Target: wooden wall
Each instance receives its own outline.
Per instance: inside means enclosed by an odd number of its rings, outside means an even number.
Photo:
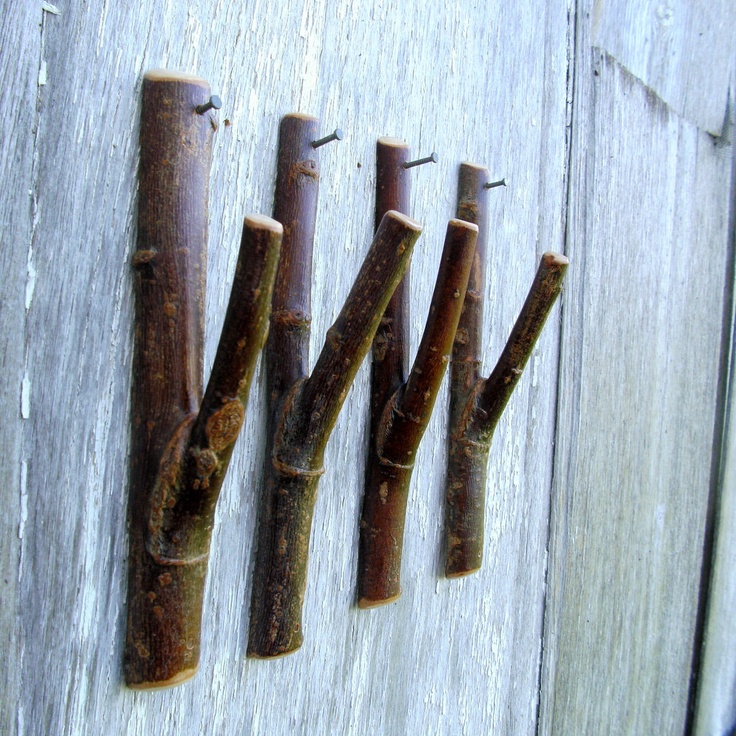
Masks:
[[[2,2],[0,73],[6,117],[1,152],[0,435],[3,476],[0,539],[0,733],[15,734],[631,734],[728,734],[736,724],[736,654],[733,625],[736,518],[730,364],[733,233],[733,158],[728,107],[733,90],[735,9],[730,2],[423,2],[314,0],[119,4],[108,1]],[[157,66],[197,73],[223,98],[212,166],[206,363],[214,357],[245,213],[272,211],[277,123],[285,112],[306,111],[347,136],[324,150],[313,289],[312,355],[316,354],[366,251],[372,228],[375,138],[385,134],[405,138],[419,156],[437,150],[440,163],[414,171],[412,216],[426,226],[412,265],[412,347],[416,348],[429,302],[447,219],[454,215],[457,166],[462,159],[482,163],[509,186],[493,192],[484,363],[488,372],[506,339],[543,250],[563,250],[571,259],[567,286],[496,433],[489,466],[486,561],[480,574],[449,582],[441,576],[440,552],[447,401],[443,390],[417,460],[407,521],[402,598],[391,606],[366,612],[356,609],[354,576],[367,421],[367,365],[362,368],[328,447],[315,517],[302,650],[273,662],[245,660],[255,515],[264,451],[263,375],[259,375],[220,503],[208,579],[201,670],[191,683],[159,693],[133,693],[122,684],[127,552],[126,521],[133,313],[130,259],[135,240],[138,119],[142,73]]]

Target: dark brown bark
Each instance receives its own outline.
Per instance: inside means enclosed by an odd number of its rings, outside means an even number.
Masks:
[[[248,654],[254,657],[276,657],[298,649],[303,640],[301,621],[312,518],[318,481],[321,475],[324,449],[349,387],[368,349],[387,301],[407,266],[413,246],[421,231],[417,224],[405,216],[390,211],[385,217],[338,319],[328,333],[327,340],[310,379],[298,380],[279,404],[273,423],[274,432],[261,503],[256,564],[254,574]],[[288,360],[289,356],[282,356],[273,360]]]
[[[450,367],[450,428],[457,426],[461,414],[478,380],[481,361],[485,279],[485,271],[488,231],[488,202],[489,190],[483,187],[490,178],[487,168],[463,162],[459,169],[457,217],[478,226],[478,235],[476,249],[463,307],[454,342]]]
[[[408,359],[405,325],[409,321],[408,273],[392,297],[374,340],[371,385],[370,441],[361,521],[357,581],[358,606],[366,608],[389,603],[400,596],[400,574],[407,500],[416,451],[426,428],[446,365],[462,304],[475,242],[475,234],[455,220],[449,228],[429,318],[414,367],[407,383],[404,378]],[[409,147],[402,141],[392,138],[380,138],[377,146],[376,222],[388,208],[408,211],[410,196],[410,175],[403,165],[410,159]]]
[[[382,416],[385,405],[398,388],[404,384],[409,363],[408,343],[406,332],[409,319],[409,269],[391,297],[373,341],[372,349],[370,434],[374,437]],[[410,215],[411,180],[412,172],[402,165],[410,160],[410,148],[405,142],[395,138],[378,138],[376,149],[377,172],[376,177],[375,229],[377,229],[385,213],[391,210]]]
[[[472,369],[468,365],[476,365],[473,350],[468,351],[465,343],[455,354],[467,359],[456,370],[457,383],[452,386],[454,406],[451,413],[446,494],[446,529],[447,551],[445,573],[447,577],[463,576],[478,570],[482,563],[484,535],[484,515],[487,462],[494,430],[531,354],[549,313],[560,292],[568,261],[563,255],[546,252],[542,257],[538,270],[524,305],[497,365],[488,379],[477,379],[472,387],[467,384]],[[461,203],[468,193],[461,184]],[[471,302],[470,308],[475,310],[477,302]],[[486,223],[478,222],[482,231]],[[476,182],[483,186],[480,176]],[[469,319],[480,320],[478,315]]]
[[[348,390],[372,340],[388,300],[406,270],[413,246],[421,231],[417,223],[398,213],[388,213],[384,218],[339,317],[328,332],[327,339],[311,376],[307,379],[310,265],[318,182],[318,165],[312,143],[317,137],[315,119],[304,116],[286,116],[281,125],[274,215],[283,218],[284,230],[283,254],[274,296],[271,332],[266,349],[270,403],[269,442],[258,528],[258,543],[252,593],[248,657],[277,657],[297,650],[303,641],[302,616],[312,518],[318,482],[321,475],[324,450]]]
[[[251,217],[246,219],[233,289],[215,365],[202,406],[203,314],[205,287],[209,167],[213,126],[209,114],[197,115],[195,107],[209,99],[209,87],[202,79],[155,71],[144,79],[140,142],[138,247],[132,262],[137,271],[137,288],[131,468],[128,615],[124,670],[127,685],[140,690],[173,686],[194,676],[199,660],[202,602],[215,504],[240,425],[256,358],[263,340],[281,237],[281,226],[268,218]]]
[[[400,573],[407,499],[416,452],[429,420],[449,358],[464,298],[476,243],[477,226],[460,220],[451,220],[448,226],[444,249],[426,327],[409,379],[387,401],[369,451],[366,485],[361,522],[358,573],[358,602],[360,607],[372,607],[390,602],[400,596]]]

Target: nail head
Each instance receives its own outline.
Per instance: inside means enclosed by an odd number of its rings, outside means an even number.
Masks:
[[[201,115],[207,112],[212,109],[218,110],[222,107],[222,103],[220,98],[216,95],[212,95],[206,103],[199,105],[195,108],[197,113]]]
[[[312,142],[312,147],[317,148],[335,140],[340,141],[344,138],[344,134],[341,129],[337,128],[333,133],[318,140]]]
[[[494,182],[489,182],[485,184],[484,183],[484,188],[489,189],[501,186],[507,186],[505,178],[502,179]]]

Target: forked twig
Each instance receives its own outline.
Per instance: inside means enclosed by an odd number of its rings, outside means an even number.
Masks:
[[[236,272],[219,347],[206,392],[202,401],[203,323],[206,260],[207,196],[212,130],[211,121],[197,113],[196,107],[209,97],[209,87],[202,79],[156,71],[144,79],[142,114],[138,246],[132,262],[138,273],[133,395],[128,613],[125,664],[126,684],[135,689],[152,689],[172,686],[193,677],[199,660],[203,592],[216,503],[243,417],[256,359],[264,340],[283,227],[271,218],[252,216],[245,219]]]
[[[468,164],[461,164],[457,215],[478,223],[480,233],[476,262],[468,289],[464,311],[456,337],[451,367],[449,447],[446,489],[446,556],[445,573],[447,577],[460,577],[479,570],[483,554],[485,490],[488,458],[494,430],[531,354],[549,313],[561,290],[568,263],[566,256],[555,253],[544,254],[524,305],[500,358],[490,377],[485,379],[479,377],[480,336],[482,327],[483,302],[482,297],[487,221],[484,184],[488,181],[488,173],[484,168]]]
[[[310,313],[311,258],[319,176],[317,154],[311,143],[317,139],[317,120],[303,115],[289,115],[283,119],[280,130],[278,166],[274,216],[284,224],[283,252],[274,293],[271,328],[266,350],[270,410],[267,455],[258,529],[258,542],[252,594],[248,657],[275,657],[295,651],[303,642],[302,615],[312,518],[325,447],[349,388],[368,349],[388,300],[408,267],[411,251],[422,230],[417,223],[396,212],[387,212],[337,320],[327,333],[327,338],[311,376],[307,377]]]

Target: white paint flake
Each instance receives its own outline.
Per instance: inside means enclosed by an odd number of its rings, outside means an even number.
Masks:
[[[25,525],[28,517],[27,500],[27,479],[28,471],[27,460],[21,461],[20,484],[20,508],[18,530],[18,538],[22,540],[24,533]]]
[[[26,373],[22,381],[21,392],[21,417],[27,420],[30,416],[30,404],[31,382]]]
[[[35,288],[37,272],[35,268],[33,256],[33,248],[30,246],[27,261],[27,277],[25,293],[25,307],[28,311],[32,302],[33,295]]]

